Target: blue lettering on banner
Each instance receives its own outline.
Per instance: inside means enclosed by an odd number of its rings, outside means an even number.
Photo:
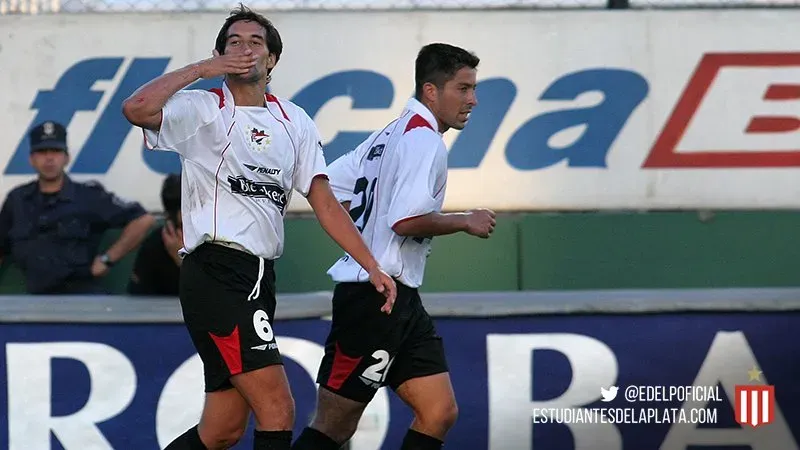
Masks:
[[[800,326],[800,312],[741,313],[543,316],[484,319],[437,318],[437,329],[444,341],[461,415],[447,439],[448,448],[505,450],[599,448],[603,450],[698,448],[724,450],[743,448],[797,450],[800,432],[800,365],[793,363],[800,349],[795,330]],[[0,448],[107,449],[159,449],[195,422],[202,406],[202,373],[189,339],[182,324],[111,324],[101,327],[90,324],[0,324],[0,344],[1,410]],[[296,434],[308,422],[316,397],[314,379],[330,322],[322,319],[276,321],[275,329],[296,404]],[[716,410],[716,423],[613,423],[591,424],[536,423],[532,418],[534,408],[703,408]],[[369,447],[362,442],[356,449],[397,449],[412,418],[409,410],[391,393],[387,405],[364,422],[366,431],[377,433]],[[735,385],[773,385],[775,402],[771,422],[756,428],[737,425],[734,414]],[[622,392],[629,386],[719,386],[718,397],[694,406],[679,397],[660,401],[654,397],[640,404],[626,402]],[[609,403],[601,401],[601,391],[618,385],[620,394]],[[252,423],[239,447],[252,447]],[[752,381],[747,374],[756,366],[759,381]]]
[[[48,120],[55,121],[68,126],[75,114],[80,111],[95,111],[103,95],[102,91],[91,90],[96,81],[113,79],[125,58],[99,58],[80,61],[65,71],[52,90],[40,90],[30,108],[38,111],[29,128]],[[29,149],[28,130],[25,130],[22,139],[16,149],[5,170],[5,174],[30,174],[34,172],[28,161]],[[114,149],[91,149],[90,153],[103,153]],[[119,120],[124,120],[120,113]],[[96,126],[95,132],[99,131]]]
[[[313,119],[325,104],[336,97],[345,96],[352,99],[352,109],[385,109],[390,107],[394,96],[394,90],[391,80],[385,76],[375,72],[360,70],[353,70],[331,74],[313,82],[298,92],[291,100],[305,109],[309,116]],[[330,163],[342,155],[355,148],[375,130],[366,130],[361,132],[345,131],[340,132],[329,142],[325,144],[325,152],[326,162]]]
[[[587,92],[600,92],[603,97],[602,103],[589,107],[570,107],[537,115],[529,120],[513,133],[505,148],[506,159],[513,168],[526,171],[542,169],[566,160],[571,167],[605,168],[607,153],[631,115],[646,97],[649,89],[647,82],[642,76],[629,70],[605,68],[584,70],[567,74],[554,81],[541,95],[540,100],[568,102]],[[163,73],[171,58],[133,58],[83,146],[77,151],[72,151],[75,160],[69,171],[81,174],[104,174],[110,169],[132,127],[121,114],[121,104],[135,89]],[[121,56],[81,60],[65,71],[51,90],[39,90],[31,106],[37,113],[30,126],[52,119],[68,126],[78,111],[96,111],[104,92],[92,89],[96,81],[114,79],[125,61]],[[489,78],[478,83],[479,105],[473,113],[469,126],[463,130],[453,144],[449,156],[450,168],[479,168],[516,96],[518,87],[511,80],[504,78]],[[299,90],[291,100],[304,108],[313,120],[326,103],[337,97],[349,97],[355,110],[390,108],[395,96],[394,86],[387,76],[370,70],[347,70],[326,75]],[[348,131],[338,132],[325,146],[326,159],[329,163],[354,148],[374,130]],[[143,158],[149,169],[162,174],[181,170],[178,157],[172,153],[147,151],[143,146]],[[25,132],[5,169],[5,174],[33,174],[28,159],[28,140]],[[554,135],[575,127],[584,127],[581,136],[567,147],[555,148],[549,142]],[[220,79],[199,81],[188,88],[204,89],[220,86]]]
[[[571,167],[606,167],[605,157],[613,142],[634,110],[648,94],[648,84],[642,76],[628,70],[596,69],[569,74],[555,81],[541,96],[541,100],[569,101],[588,91],[601,91],[604,100],[599,105],[586,108],[568,109],[546,113],[533,118],[521,127],[509,140],[506,152],[507,159],[512,166],[522,170],[531,170],[549,167],[567,158]],[[587,127],[578,140],[565,148],[553,148],[547,141],[554,135],[562,131],[579,126]]]

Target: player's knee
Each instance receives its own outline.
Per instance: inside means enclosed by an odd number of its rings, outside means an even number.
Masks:
[[[416,411],[417,420],[431,427],[444,431],[448,430],[454,426],[458,418],[459,411],[455,400],[448,402],[441,402],[424,410]]]
[[[368,402],[354,400],[343,396],[327,389],[323,388],[318,390],[318,398],[317,407],[312,422],[311,427],[323,433],[338,443],[342,444],[350,439],[355,433],[362,415],[368,403]]]
[[[241,425],[232,425],[223,429],[212,430],[208,436],[202,436],[202,439],[205,445],[211,450],[223,450],[231,448],[239,442],[246,430],[246,423]]]
[[[292,429],[294,425],[295,413],[295,403],[292,395],[288,394],[283,402],[283,407],[282,411],[281,418],[285,427],[280,429]]]
[[[254,412],[256,421],[259,429],[276,430],[289,430],[293,428],[295,416],[295,403],[292,394],[288,392],[276,393],[274,396],[270,397],[270,401]]]
[[[348,441],[355,433],[360,419],[360,412],[347,412],[341,411],[337,414],[327,414],[323,411],[318,411],[312,422],[312,427],[325,434],[336,442],[341,444]]]

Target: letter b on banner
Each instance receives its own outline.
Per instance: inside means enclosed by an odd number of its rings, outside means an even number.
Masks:
[[[599,386],[610,386],[616,382],[618,369],[615,354],[605,343],[591,337],[574,334],[553,333],[549,334],[487,334],[487,345],[489,405],[489,449],[496,450],[509,448],[520,449],[530,449],[535,427],[532,423],[533,408],[571,408],[578,409],[597,400],[600,396]],[[532,400],[532,368],[536,363],[534,355],[537,350],[555,351],[563,355],[569,362],[572,374],[568,388],[558,397],[549,400],[537,401]],[[573,437],[575,450],[622,450],[622,440],[618,429],[611,423],[567,424]]]

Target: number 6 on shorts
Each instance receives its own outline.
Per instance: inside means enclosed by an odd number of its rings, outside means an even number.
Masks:
[[[255,311],[253,315],[253,323],[254,329],[256,333],[259,338],[266,342],[271,342],[274,338],[274,334],[271,326],[269,322],[269,318],[267,313],[263,310],[260,309]]]

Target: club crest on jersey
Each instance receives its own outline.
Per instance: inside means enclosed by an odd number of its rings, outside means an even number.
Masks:
[[[267,129],[260,129],[257,127],[249,126],[247,127],[248,133],[248,145],[251,150],[256,153],[260,153],[267,150],[271,142],[271,138]]]

